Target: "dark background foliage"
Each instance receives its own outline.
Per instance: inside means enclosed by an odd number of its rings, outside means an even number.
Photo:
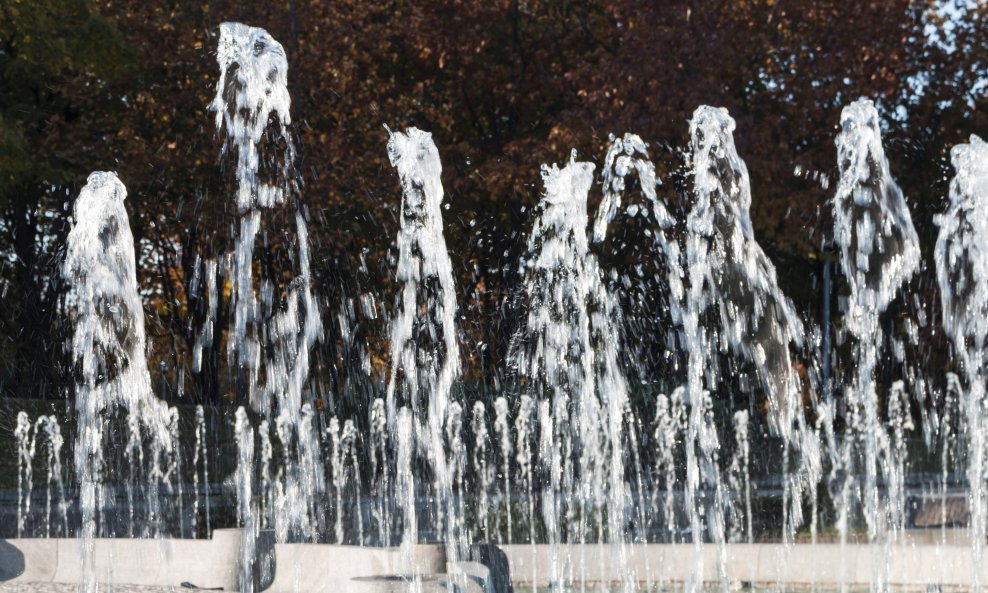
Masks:
[[[395,129],[414,125],[432,132],[442,155],[447,196],[446,235],[456,272],[467,383],[486,384],[503,379],[506,348],[517,317],[511,307],[519,259],[541,191],[539,164],[567,161],[572,150],[600,164],[609,134],[638,133],[648,142],[663,184],[659,193],[681,217],[689,205],[685,163],[688,119],[698,104],[725,106],[737,121],[736,143],[751,172],[755,235],[778,267],[783,287],[807,319],[820,323],[822,245],[830,227],[828,200],[836,183],[834,139],[841,107],[862,95],[874,99],[883,117],[887,152],[922,239],[926,269],[911,289],[936,315],[932,254],[935,214],[943,211],[950,175],[948,149],[972,133],[988,134],[988,2],[978,1],[856,0],[471,1],[371,2],[364,0],[263,2],[140,0],[7,0],[0,10],[0,394],[58,399],[67,395],[60,303],[64,288],[58,270],[74,198],[91,170],[116,170],[127,186],[152,350],[152,371],[164,397],[219,403],[231,392],[222,339],[207,353],[203,373],[191,373],[189,353],[205,308],[193,274],[196,260],[224,256],[234,220],[233,200],[220,166],[220,144],[207,109],[218,77],[215,54],[219,22],[237,20],[266,28],[286,48],[304,200],[310,222],[316,283],[323,304],[326,340],[318,346],[313,396],[332,409],[383,379],[400,190],[387,161],[385,124]],[[644,359],[659,360],[664,341],[652,310],[662,285],[642,281],[626,297],[628,341]],[[640,226],[620,218],[616,232],[596,251],[620,276],[660,266]],[[941,372],[949,363],[933,330],[925,354],[930,372]],[[374,296],[376,315],[362,313],[359,302]],[[227,327],[225,306],[220,308],[218,327]],[[644,372],[666,372],[658,362]]]

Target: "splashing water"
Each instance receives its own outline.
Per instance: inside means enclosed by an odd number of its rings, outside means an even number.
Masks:
[[[534,419],[535,402],[529,395],[521,395],[519,409],[515,419],[515,441],[516,460],[520,469],[521,479],[527,505],[526,519],[529,527],[528,541],[533,543],[535,539],[534,524],[533,468],[533,458],[531,425]]]
[[[608,225],[612,223],[619,209],[632,172],[636,174],[642,194],[652,207],[653,214],[658,226],[654,235],[665,258],[667,269],[666,280],[670,295],[668,304],[675,323],[682,321],[680,309],[684,294],[683,280],[685,276],[682,266],[680,244],[671,236],[671,231],[676,222],[664,203],[657,195],[656,188],[662,182],[656,177],[654,164],[649,160],[646,143],[637,135],[628,133],[621,139],[610,136],[611,143],[605,156],[603,170],[603,196],[594,222],[592,238],[594,242],[604,241]]]
[[[729,468],[729,481],[732,492],[739,494],[743,497],[743,507],[736,512],[731,531],[730,541],[741,541],[740,532],[744,534],[744,540],[748,543],[753,543],[752,513],[751,502],[749,421],[749,415],[747,409],[735,412],[733,419],[735,442],[735,450]],[[739,503],[733,502],[732,507],[737,508]]]
[[[542,173],[545,193],[528,242],[528,257],[523,263],[523,297],[527,303],[527,313],[521,330],[512,341],[512,363],[525,379],[526,388],[550,401],[553,415],[554,438],[564,434],[573,439],[557,452],[551,449],[546,453],[559,456],[561,472],[551,482],[553,504],[542,511],[558,513],[567,519],[565,543],[585,543],[592,525],[601,519],[605,501],[601,499],[604,451],[600,435],[602,426],[601,405],[595,390],[595,374],[589,303],[593,283],[599,282],[596,261],[590,254],[586,231],[588,224],[586,201],[593,179],[593,164],[575,161],[575,155],[564,168],[543,166]]]
[[[241,540],[239,585],[241,593],[253,593],[253,582],[252,575],[255,558],[256,540],[260,526],[256,520],[257,511],[253,495],[255,442],[253,430],[244,407],[238,407],[235,413],[235,438],[238,453],[237,464],[234,479],[237,492],[237,520],[244,529],[244,534]]]
[[[446,442],[449,453],[450,475],[454,490],[455,505],[450,515],[451,530],[468,536],[465,523],[465,499],[468,494],[466,485],[467,459],[467,449],[463,437],[463,409],[459,402],[454,401],[450,405],[446,427]]]
[[[676,465],[677,444],[683,441],[686,422],[686,414],[684,406],[685,387],[677,387],[670,396],[659,394],[656,398],[656,412],[654,421],[653,440],[655,444],[655,475],[661,479],[663,497],[662,501],[654,500],[652,508],[661,508],[661,516],[664,520],[664,528],[670,542],[676,543],[678,527],[676,512],[675,497],[677,484]],[[659,497],[658,481],[655,485],[654,495]]]
[[[27,413],[23,411],[18,413],[14,433],[14,437],[17,444],[17,465],[18,469],[17,482],[17,537],[20,538],[24,532],[26,519],[30,512],[31,492],[33,488],[32,477],[32,472],[34,452],[30,436],[32,426]]]
[[[963,395],[962,410],[966,420],[963,424],[968,452],[967,476],[970,489],[968,500],[971,516],[971,541],[975,559],[980,559],[984,545],[988,499],[984,483],[984,464],[987,456],[985,401],[985,348],[988,337],[988,144],[973,134],[968,143],[955,146],[951,151],[951,157],[956,173],[950,185],[948,210],[937,219],[940,229],[935,252],[945,331],[953,341],[955,353],[960,359],[967,385],[965,390],[958,384],[958,389]],[[981,590],[980,576],[975,570],[975,590]]]
[[[210,107],[215,113],[215,125],[218,130],[226,130],[229,144],[224,149],[234,148],[237,153],[237,177],[240,182],[237,195],[237,204],[242,212],[257,206],[268,207],[285,202],[286,192],[282,182],[292,181],[295,156],[293,142],[284,142],[284,152],[272,161],[258,149],[270,124],[274,122],[282,139],[289,140],[288,127],[291,123],[290,110],[290,98],[287,87],[287,59],[283,47],[263,29],[252,27],[239,23],[223,23],[220,27],[220,37],[217,55],[220,72],[216,95]],[[276,166],[274,171],[264,170]],[[265,175],[276,179],[264,179]]]
[[[511,495],[511,474],[512,442],[510,428],[509,405],[506,398],[502,396],[496,399],[494,403],[495,416],[494,423],[494,432],[498,441],[502,464],[500,469],[501,479],[501,487],[500,498],[505,507],[504,514],[506,527],[503,531],[507,534],[503,543],[513,544],[512,529],[513,523],[512,518]],[[502,532],[500,521],[501,513],[497,513],[497,520],[496,529],[500,539]]]
[[[394,424],[396,405],[407,406],[414,422],[412,438],[421,442],[426,451],[432,475],[432,486],[436,499],[437,527],[445,532],[450,561],[454,561],[464,544],[463,535],[458,532],[452,490],[453,484],[443,430],[450,404],[450,393],[454,380],[460,376],[460,356],[455,323],[456,304],[452,268],[443,235],[441,208],[444,194],[441,179],[442,168],[438,151],[430,134],[412,127],[405,132],[391,132],[388,144],[389,159],[398,174],[402,189],[397,278],[400,288],[396,309],[391,326],[391,372],[387,389],[388,420]],[[406,523],[415,508],[403,507]],[[406,527],[406,537],[418,537]],[[425,420],[424,426],[419,425],[420,418]]]
[[[237,205],[241,214],[235,242],[231,304],[233,311],[233,337],[228,343],[228,354],[242,375],[238,379],[254,409],[263,414],[278,438],[283,453],[277,459],[284,465],[276,474],[278,483],[269,483],[270,504],[265,506],[278,539],[283,542],[298,537],[315,541],[317,520],[314,498],[323,485],[324,475],[318,438],[311,427],[311,409],[306,413],[303,400],[310,369],[310,351],[322,335],[321,315],[312,290],[307,226],[301,209],[296,203],[295,232],[298,249],[296,276],[288,281],[277,278],[262,278],[258,287],[253,279],[255,242],[262,227],[262,210],[284,205],[297,190],[294,144],[290,134],[290,98],[287,88],[287,60],[283,47],[264,30],[237,23],[221,24],[220,39],[217,57],[220,73],[216,94],[210,106],[214,112],[217,130],[225,133],[224,153],[236,151]],[[213,314],[209,314],[202,341],[212,337]],[[214,312],[215,293],[208,275],[209,311]]]
[[[117,407],[127,412],[131,421],[150,443],[152,458],[156,463],[170,443],[168,424],[170,413],[167,407],[153,395],[145,357],[146,343],[142,302],[137,287],[134,243],[124,205],[127,190],[114,173],[97,172],[90,175],[75,204],[73,225],[68,235],[66,254],[62,272],[69,288],[65,303],[69,318],[75,325],[70,342],[75,379],[76,408],[78,412],[78,436],[75,448],[75,468],[80,484],[80,508],[82,519],[83,570],[86,591],[95,591],[96,577],[91,541],[97,535],[100,507],[106,500],[103,454],[108,448],[105,442],[106,415]],[[156,522],[161,518],[153,515],[159,474],[156,466],[148,473],[149,521]],[[157,525],[151,524],[151,533],[157,533]]]
[[[488,455],[490,440],[486,420],[486,409],[483,402],[477,401],[473,406],[471,418],[471,430],[474,436],[473,461],[480,482],[476,508],[476,513],[480,517],[478,528],[480,532],[471,538],[475,541],[491,540],[489,493],[493,482],[493,468],[490,467]]]
[[[837,144],[840,178],[834,198],[835,239],[850,292],[845,326],[855,341],[856,372],[846,391],[846,435],[835,436],[835,401],[810,397],[815,425],[807,423],[803,382],[793,351],[825,341],[814,327],[807,332],[779,285],[776,270],[753,236],[749,173],[734,144],[735,123],[726,110],[701,106],[690,119],[692,198],[682,250],[676,220],[656,190],[660,183],[640,136],[611,137],[602,168],[603,198],[589,237],[587,203],[594,181],[594,165],[576,160],[542,169],[544,193],[521,266],[521,326],[508,348],[519,391],[474,402],[457,401],[455,385],[461,374],[453,269],[443,234],[442,163],[431,135],[415,128],[389,134],[388,154],[402,187],[397,278],[400,288],[390,326],[390,371],[384,397],[372,400],[361,421],[333,417],[324,431],[309,387],[310,354],[322,336],[322,320],[313,287],[305,210],[300,204],[284,48],[263,30],[227,22],[220,30],[219,80],[211,106],[227,157],[235,160],[237,218],[231,254],[196,261],[192,283],[204,296],[203,327],[193,329],[192,368],[201,373],[203,350],[221,341],[216,325],[229,280],[231,318],[227,352],[242,406],[235,412],[237,522],[243,527],[239,587],[251,593],[260,529],[272,527],[279,542],[318,539],[327,527],[336,543],[391,545],[399,533],[407,569],[415,573],[413,547],[431,529],[446,544],[446,559],[454,564],[472,540],[537,541],[542,534],[549,545],[549,584],[558,592],[587,580],[588,544],[596,544],[601,573],[628,592],[641,580],[629,562],[631,546],[655,536],[680,542],[684,526],[677,515],[677,491],[683,490],[697,566],[686,590],[700,590],[706,537],[718,544],[718,578],[726,590],[726,541],[753,541],[751,449],[761,424],[746,409],[733,414],[734,454],[724,464],[715,413],[731,385],[720,366],[727,354],[756,371],[769,430],[782,441],[783,542],[792,543],[808,499],[814,543],[824,451],[830,456],[841,542],[846,542],[853,497],[861,501],[870,541],[886,535],[886,551],[906,525],[906,439],[916,428],[909,408],[916,393],[935,392],[911,368],[888,388],[883,422],[876,378],[883,335],[879,319],[919,266],[918,240],[901,192],[891,178],[874,105],[862,99],[844,109]],[[129,535],[158,536],[163,532],[164,495],[176,500],[180,536],[186,531],[178,412],[153,397],[145,356],[146,340],[123,184],[111,173],[93,173],[78,199],[62,272],[70,288],[65,304],[75,328],[70,343],[79,426],[74,463],[80,486],[85,586],[95,591],[94,537],[114,534],[105,518],[114,498],[112,478],[125,480]],[[975,136],[951,151],[956,171],[935,254],[946,328],[964,376],[949,375],[944,407],[921,418],[923,430],[949,440],[951,421],[966,439],[973,552],[980,559],[988,526],[988,491],[985,487],[985,349],[988,333],[988,146]],[[648,230],[665,264],[669,311],[688,363],[685,386],[655,398],[655,419],[646,435],[632,405],[621,356],[625,325],[617,272],[603,271],[589,243],[604,240],[634,182],[650,207],[656,228]],[[35,457],[47,445],[46,536],[60,516],[63,532],[69,526],[61,478],[61,431],[54,417],[17,417],[18,535],[32,528]],[[254,250],[268,213],[294,207],[292,269],[283,277],[258,277]],[[192,528],[199,533],[199,510],[205,505],[205,532],[211,527],[205,413],[199,405],[194,428]],[[346,342],[354,341],[354,302],[351,298],[338,319]],[[128,469],[113,477],[103,455],[116,442]],[[918,326],[904,323],[909,342],[890,336],[899,363],[908,344],[917,345]],[[949,458],[966,450],[949,442],[943,449],[942,493],[946,496]],[[374,295],[363,294],[358,305],[369,320],[378,315]],[[362,478],[371,496],[365,534]],[[320,438],[329,442],[326,474]],[[642,208],[633,203],[623,210],[634,217]],[[364,369],[370,374],[370,356],[362,351]],[[320,504],[330,486],[335,501]]]
[[[587,199],[593,180],[593,164],[575,161],[575,153],[566,167],[542,167],[545,192],[528,244],[528,256],[523,263],[524,284],[522,294],[528,312],[511,345],[511,362],[525,380],[526,390],[545,398],[538,403],[542,466],[547,468],[549,490],[542,491],[542,523],[549,528],[550,542],[556,547],[564,540],[558,519],[567,518],[566,543],[611,542],[609,562],[603,555],[599,560],[609,566],[619,581],[630,587],[634,576],[628,568],[624,537],[629,494],[625,477],[625,415],[627,411],[627,385],[618,357],[621,338],[621,311],[616,299],[607,291],[596,257],[589,251]],[[602,237],[620,202],[622,187],[613,179],[595,228]],[[635,160],[644,190],[653,194],[655,182],[650,162]],[[565,585],[558,558],[550,566],[559,587]]]
[[[38,453],[43,450],[45,454],[45,465],[47,469],[44,516],[44,538],[52,537],[52,522],[61,516],[61,522],[57,526],[63,536],[68,536],[67,507],[62,470],[62,450],[64,442],[61,433],[61,428],[55,416],[40,416],[33,424],[26,412],[22,411],[18,413],[13,436],[17,444],[18,494],[17,531],[19,537],[23,537],[28,531],[28,523],[32,515],[31,506],[34,484],[33,467]],[[52,514],[54,502],[57,514],[54,518]]]
[[[790,348],[802,348],[804,341],[803,327],[792,304],[779,287],[775,268],[755,240],[750,216],[751,192],[747,167],[736,151],[733,139],[734,121],[725,110],[703,106],[696,110],[691,125],[696,203],[690,214],[690,239],[696,249],[687,255],[691,266],[691,291],[709,291],[708,295],[701,295],[698,311],[705,309],[702,299],[708,298],[717,304],[720,322],[720,339],[725,340],[735,354],[753,363],[767,401],[769,429],[783,439],[784,503],[784,541],[791,542],[802,520],[803,493],[820,479],[816,457],[815,434],[806,424],[801,398],[801,384]],[[793,468],[789,463],[794,455],[796,459]],[[703,258],[701,266],[694,265]]]
[[[196,405],[196,425],[195,446],[193,460],[193,486],[195,494],[193,512],[193,534],[198,532],[199,511],[200,505],[204,507],[204,523],[205,535],[209,537],[211,524],[210,515],[211,506],[207,448],[205,412],[202,405]],[[201,480],[202,486],[200,490],[200,465],[201,467]],[[204,503],[199,503],[201,498]]]
[[[880,423],[875,374],[882,334],[878,320],[903,284],[917,271],[920,261],[918,239],[902,193],[892,178],[882,145],[877,111],[871,101],[862,99],[846,107],[841,114],[841,131],[836,140],[840,178],[833,201],[834,221],[834,242],[839,247],[841,265],[850,290],[845,325],[856,340],[856,376],[845,392],[849,430],[853,433],[842,442],[838,463],[847,476],[838,501],[838,527],[843,542],[846,537],[850,500],[856,485],[852,483],[856,470],[864,473],[861,495],[869,539],[875,539],[887,524],[880,504],[878,480],[880,458],[888,458],[888,435]],[[898,508],[902,502],[889,501],[890,508]],[[859,455],[854,449],[859,446],[862,450]]]
[[[391,541],[391,500],[390,479],[391,469],[388,453],[386,408],[384,400],[377,397],[372,403],[369,416],[371,451],[371,475],[374,482],[374,492],[375,508],[373,512],[378,528],[378,540],[381,545],[389,545]]]
[[[554,502],[543,506],[543,514],[552,513],[566,518],[565,530],[557,536],[568,543],[584,540],[589,521],[585,511],[591,495],[595,492],[592,462],[597,452],[599,416],[593,382],[593,357],[587,304],[590,276],[597,270],[587,270],[588,257],[586,196],[592,182],[593,164],[576,162],[575,158],[565,167],[543,167],[544,196],[528,244],[529,258],[523,262],[525,279],[523,293],[528,305],[523,329],[514,339],[512,361],[533,393],[543,393],[551,408],[554,433],[547,439],[571,432],[577,447],[594,448],[582,455],[569,448],[559,451],[552,448],[543,452],[558,458],[560,470],[549,483],[554,492],[543,494]],[[567,480],[566,475],[574,471],[574,465],[586,470],[578,479]],[[564,586],[565,581],[557,562],[553,569],[559,586]],[[545,521],[551,523],[556,518],[547,516]]]

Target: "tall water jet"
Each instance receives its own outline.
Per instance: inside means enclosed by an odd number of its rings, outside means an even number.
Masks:
[[[796,475],[791,475],[788,461],[791,451],[798,450],[807,432],[800,399],[800,383],[789,349],[803,345],[803,328],[791,303],[779,289],[775,268],[756,242],[750,218],[751,191],[747,167],[735,148],[733,137],[735,123],[725,109],[702,106],[696,110],[690,123],[694,201],[687,220],[687,261],[689,268],[689,288],[684,318],[688,357],[687,397],[690,407],[687,440],[687,505],[691,513],[695,543],[699,538],[700,523],[694,496],[702,475],[707,488],[715,490],[715,509],[708,524],[713,541],[723,544],[723,486],[717,461],[717,436],[703,410],[721,382],[717,368],[718,345],[725,342],[735,355],[753,364],[765,395],[770,429],[782,437],[784,448],[783,462],[786,475],[784,510],[784,535],[789,542],[801,519],[802,485],[819,477],[806,474],[812,463],[798,463]],[[719,324],[703,323],[711,306],[717,309]]]
[[[766,398],[769,428],[791,446],[797,441],[796,432],[804,429],[805,424],[800,402],[801,384],[791,354],[791,348],[801,348],[804,340],[802,324],[791,303],[779,288],[776,269],[755,240],[749,212],[751,201],[750,181],[745,163],[738,155],[733,140],[734,121],[725,110],[703,106],[695,112],[691,125],[696,202],[690,216],[690,239],[704,237],[709,244],[702,250],[709,258],[701,267],[695,267],[700,249],[688,255],[692,270],[705,273],[706,278],[699,278],[718,308],[720,323],[720,335],[735,353],[754,364]]]
[[[237,514],[237,522],[244,530],[240,546],[240,562],[238,579],[240,593],[253,593],[253,581],[252,576],[254,567],[257,535],[260,526],[253,501],[254,465],[255,442],[254,430],[251,426],[245,408],[240,407],[235,411],[234,428],[234,436],[237,447],[237,464],[234,477],[234,483],[236,488]]]
[[[513,443],[511,436],[509,412],[509,405],[507,399],[503,396],[499,396],[494,403],[494,434],[499,446],[498,449],[501,457],[500,476],[500,490],[501,494],[500,499],[505,507],[503,512],[497,512],[495,525],[500,539],[504,532],[502,543],[513,544],[512,529],[511,482],[511,463]],[[500,520],[503,515],[506,527],[502,528]]]
[[[377,397],[371,404],[369,415],[370,437],[370,456],[371,474],[373,482],[374,506],[372,514],[377,524],[377,537],[379,545],[391,545],[391,482],[390,478],[391,470],[388,452],[388,440],[386,408],[384,400]]]
[[[888,518],[880,503],[878,477],[881,462],[889,455],[888,435],[881,423],[875,374],[882,337],[880,318],[900,289],[918,269],[920,261],[919,243],[902,192],[893,180],[882,145],[878,113],[870,100],[861,99],[844,108],[841,115],[841,130],[836,140],[840,178],[833,201],[834,241],[839,248],[841,265],[850,291],[844,325],[855,339],[856,374],[845,392],[848,433],[841,444],[838,462],[845,476],[838,499],[838,528],[845,541],[853,491],[859,488],[869,539],[873,541],[887,526]],[[864,483],[856,485],[854,475],[864,473]],[[902,502],[889,501],[889,507],[901,506]]]
[[[733,541],[740,541],[739,532],[744,534],[744,540],[748,543],[753,543],[752,511],[751,502],[749,420],[748,410],[741,410],[734,413],[733,424],[735,440],[735,449],[729,468],[729,482],[736,498],[740,496],[743,500],[743,508],[739,502],[735,501],[731,505],[734,510],[731,530],[733,537],[728,537]]]
[[[69,287],[65,302],[68,317],[74,328],[69,345],[72,357],[78,428],[75,450],[75,469],[80,488],[81,536],[83,555],[84,584],[88,592],[96,589],[96,578],[92,541],[97,536],[100,508],[106,504],[104,451],[108,450],[104,441],[108,414],[117,409],[125,411],[145,439],[149,440],[153,458],[158,461],[162,449],[169,440],[168,408],[153,396],[145,355],[146,347],[143,306],[138,290],[133,238],[124,204],[126,189],[114,173],[96,172],[90,175],[75,204],[72,227],[67,238],[66,254],[62,272]],[[153,472],[149,472],[151,481],[158,479]],[[148,517],[157,522],[160,517]]]
[[[621,314],[619,306],[604,284],[596,257],[589,251],[587,199],[593,180],[593,164],[575,161],[575,153],[566,167],[542,167],[545,192],[528,244],[528,255],[523,263],[524,282],[522,297],[527,308],[521,329],[512,340],[511,360],[525,383],[525,389],[550,405],[554,418],[543,418],[539,423],[559,441],[555,446],[543,445],[539,451],[553,467],[548,473],[553,494],[543,493],[543,500],[554,502],[542,505],[543,523],[555,530],[561,509],[571,519],[567,532],[568,543],[611,542],[611,556],[609,564],[618,580],[630,585],[634,577],[628,570],[624,541],[628,495],[625,478],[624,440],[627,405],[627,386],[618,357]],[[599,227],[606,232],[606,219]],[[555,562],[552,571],[560,571]],[[611,214],[605,209],[604,220]]]
[[[311,414],[302,413],[310,366],[310,351],[322,335],[321,315],[312,291],[308,234],[302,209],[295,198],[294,236],[299,253],[287,256],[298,265],[292,277],[286,277],[283,270],[270,277],[254,279],[254,246],[261,229],[263,211],[285,205],[298,191],[294,144],[290,132],[290,98],[287,88],[287,59],[283,47],[264,30],[237,23],[223,23],[221,27],[217,57],[220,73],[216,94],[209,108],[214,112],[217,130],[225,133],[224,153],[235,152],[239,225],[235,240],[231,288],[232,336],[228,343],[228,357],[237,370],[238,387],[253,409],[265,417],[269,429],[274,426],[280,445],[279,484],[272,484],[274,495],[269,512],[279,542],[298,537],[314,540],[317,520],[314,498],[324,486],[324,470],[318,453],[319,441],[311,425]],[[209,326],[203,332],[211,335]]]
[[[195,444],[193,458],[193,486],[195,494],[193,512],[193,532],[198,534],[200,498],[203,500],[205,537],[209,537],[211,525],[210,514],[211,507],[206,430],[205,413],[202,405],[196,405]],[[200,491],[200,472],[202,483],[202,488]]]
[[[452,480],[443,429],[449,410],[453,383],[460,375],[460,357],[455,320],[456,304],[452,267],[443,235],[441,208],[444,196],[441,180],[442,167],[438,151],[429,133],[410,127],[406,132],[391,132],[387,148],[390,161],[398,174],[402,189],[397,278],[400,288],[391,327],[391,371],[386,394],[388,420],[393,432],[397,429],[396,408],[408,407],[411,436],[425,450],[432,475],[432,488],[436,498],[437,529],[444,530],[450,561],[454,561],[465,539],[453,517],[456,510],[452,495]],[[418,538],[416,533],[409,533],[407,523],[415,513],[414,498],[399,499],[406,523],[406,537]]]
[[[943,311],[944,329],[953,342],[954,354],[959,357],[967,388],[960,387],[965,422],[961,424],[967,444],[971,544],[976,561],[981,558],[986,534],[986,510],[988,506],[988,491],[985,486],[985,461],[988,456],[988,438],[986,434],[985,349],[988,338],[988,144],[973,134],[968,143],[955,146],[951,151],[951,160],[956,172],[949,189],[949,208],[937,220],[940,230],[935,249],[935,258]],[[981,587],[979,570],[975,570],[975,591]]]
[[[585,542],[597,501],[593,499],[595,485],[604,480],[600,474],[604,452],[599,445],[602,419],[594,382],[594,360],[588,304],[592,282],[597,282],[596,260],[590,255],[587,234],[588,219],[586,201],[593,179],[594,165],[575,161],[575,155],[565,167],[543,167],[544,196],[528,242],[528,255],[522,263],[525,280],[522,297],[527,309],[521,330],[513,338],[511,360],[531,393],[551,402],[557,435],[572,434],[572,447],[560,452],[563,477],[551,485],[558,489],[551,496],[560,501],[565,516],[571,519],[565,532],[568,543]],[[554,505],[542,512],[554,512]],[[573,475],[573,480],[567,480],[565,474]]]

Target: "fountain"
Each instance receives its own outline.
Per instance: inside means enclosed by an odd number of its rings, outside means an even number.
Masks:
[[[361,392],[355,415],[325,409],[313,386],[325,326],[312,265],[315,261],[294,141],[285,49],[263,29],[228,22],[220,26],[216,93],[210,105],[230,171],[233,237],[227,254],[194,254],[193,295],[204,306],[188,354],[192,371],[200,373],[206,348],[225,347],[233,388],[230,410],[165,405],[152,386],[134,240],[124,203],[127,189],[113,172],[92,173],[76,200],[63,263],[74,407],[68,418],[19,412],[12,428],[17,468],[16,535],[0,546],[0,584],[77,584],[86,592],[119,585],[261,591],[448,591],[506,593],[514,586],[563,591],[729,590],[738,583],[836,588],[979,587],[988,573],[984,361],[988,307],[988,146],[976,136],[953,149],[954,177],[934,256],[946,331],[960,372],[940,378],[917,365],[881,376],[885,347],[902,363],[906,348],[887,320],[921,266],[918,235],[883,148],[878,109],[864,98],[845,107],[836,139],[839,180],[832,198],[835,244],[847,290],[837,343],[783,293],[776,266],[756,239],[750,212],[755,191],[735,143],[736,122],[725,109],[700,105],[690,120],[679,213],[640,135],[610,136],[599,170],[590,160],[542,166],[542,191],[516,272],[520,281],[507,306],[506,364],[494,388],[473,389],[454,280],[460,256],[444,235],[443,166],[434,136],[415,127],[387,132],[386,155],[398,178],[392,202],[399,203],[394,306],[387,320],[389,348],[379,382]],[[637,280],[604,256],[626,216],[645,226],[669,327],[653,341],[675,361],[659,390],[628,344],[647,340],[630,318],[650,314],[622,297]],[[964,508],[970,512],[968,540],[926,542],[915,528],[932,498],[919,490],[938,487],[939,526],[946,531],[949,478],[958,459],[966,465]],[[910,435],[922,427],[939,466],[930,485],[917,486],[911,475]],[[336,320],[350,341],[357,311],[377,319],[377,294],[345,300]],[[912,394],[948,385],[917,422]],[[833,357],[845,366],[832,381],[813,374]],[[918,343],[917,323],[906,320],[906,341]],[[259,264],[273,250],[280,268]],[[600,191],[595,218],[587,209]],[[273,228],[284,241],[266,241]],[[370,360],[362,368],[373,384]],[[219,316],[225,302],[230,326]]]
[[[963,415],[968,458],[967,479],[971,486],[969,494],[971,545],[975,560],[981,559],[986,531],[986,494],[984,483],[985,435],[985,400],[984,349],[988,333],[988,291],[988,270],[985,256],[988,252],[988,231],[985,227],[988,202],[988,144],[973,134],[969,144],[959,144],[952,149],[951,156],[956,173],[950,187],[950,207],[939,219],[941,229],[936,244],[937,273],[943,309],[944,329],[953,342],[955,354],[959,357],[967,386],[958,388],[964,399],[960,410]],[[976,572],[973,587],[980,588],[980,575]]]
[[[391,328],[392,363],[387,392],[388,420],[398,437],[399,463],[399,480],[409,492],[399,502],[406,526],[404,544],[416,544],[418,536],[412,520],[416,512],[416,479],[411,468],[413,450],[422,448],[431,474],[436,530],[443,532],[450,558],[456,558],[462,544],[455,515],[450,454],[445,444],[444,429],[452,403],[450,394],[454,380],[460,375],[460,359],[455,320],[456,306],[451,263],[442,233],[441,207],[443,198],[439,153],[429,134],[413,127],[404,133],[391,133],[387,148],[390,161],[398,173],[402,188],[401,228],[398,239],[398,278],[401,288]],[[396,428],[396,408],[399,402],[401,406]]]

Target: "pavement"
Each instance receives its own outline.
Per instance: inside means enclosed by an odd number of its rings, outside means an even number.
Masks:
[[[2,582],[0,586],[0,593],[79,593],[79,584],[42,582]],[[177,589],[172,587],[127,585],[113,585],[112,587],[100,586],[104,589],[111,590],[115,593],[170,593],[177,590],[194,593],[193,589]]]

